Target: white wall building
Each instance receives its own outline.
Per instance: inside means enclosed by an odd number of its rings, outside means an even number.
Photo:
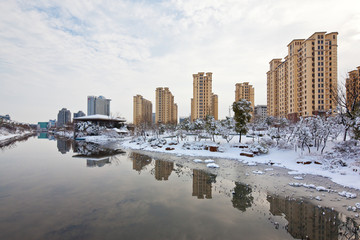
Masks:
[[[87,115],[94,115],[98,114],[110,116],[110,103],[111,99],[106,99],[105,97],[101,96],[97,97],[95,96],[88,96],[88,108]]]

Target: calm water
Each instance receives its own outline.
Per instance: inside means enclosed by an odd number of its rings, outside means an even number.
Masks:
[[[356,239],[357,235],[353,232],[354,224],[350,219],[342,219],[337,212],[312,205],[282,198],[241,183],[228,180],[201,170],[192,169],[167,161],[132,152],[108,152],[95,145],[74,145],[70,142],[41,139],[41,136],[0,150],[0,239],[295,239],[341,239],[350,236]]]

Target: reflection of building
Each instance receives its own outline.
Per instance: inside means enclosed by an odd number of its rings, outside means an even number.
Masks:
[[[254,88],[251,84],[250,86],[248,81],[243,83],[237,83],[235,86],[235,102],[239,101],[240,99],[244,99],[251,102],[251,106],[254,111]]]
[[[68,123],[72,122],[71,121],[71,112],[65,108],[64,108],[60,110],[58,114],[57,121],[57,127],[62,127]]]
[[[178,109],[177,104],[174,103],[174,97],[170,91],[169,88],[162,88],[160,87],[156,89],[156,109],[155,122],[156,124],[161,123],[166,124],[170,123],[171,124],[177,124],[177,115]]]
[[[133,164],[133,170],[135,170],[139,172],[147,165],[151,163],[152,159],[149,156],[133,152],[130,155],[131,160],[132,158]]]
[[[168,180],[168,178],[173,170],[174,164],[173,162],[162,161],[160,160],[156,160],[155,163],[155,178],[158,180]]]
[[[88,158],[87,161],[87,167],[102,167],[106,164],[110,163],[110,159],[109,157],[105,157],[105,158],[98,159],[94,159]]]
[[[204,199],[204,197],[207,199],[211,199],[212,197],[212,180],[210,174],[207,173],[201,170],[198,170],[194,169],[193,172],[193,191],[192,196],[197,196],[198,199]]]
[[[70,151],[71,147],[71,141],[66,141],[61,139],[57,139],[57,145],[58,151],[62,153],[63,154],[64,154]]]
[[[285,218],[288,222],[287,230],[294,238],[299,239],[320,239],[333,240],[338,239],[337,212],[329,209],[320,208],[316,206],[309,203],[301,202],[296,201],[269,195],[266,200],[270,203],[270,211],[273,215],[278,216],[285,214]]]
[[[110,116],[110,103],[111,99],[107,99],[103,96],[95,97],[97,96],[88,96],[88,105],[87,103],[88,111],[88,116],[91,115],[97,115],[97,114],[101,115],[105,115]]]
[[[204,75],[204,72],[200,72],[197,74],[193,74],[193,97],[191,100],[191,121],[194,121],[196,119],[205,119],[209,115],[213,116],[218,121],[218,96],[212,92],[212,74],[213,73],[209,72]]]
[[[144,99],[141,95],[137,95],[133,97],[133,123],[134,125],[145,124],[151,125],[152,123],[152,105],[151,101]]]
[[[301,116],[305,117],[322,114],[330,110],[335,110],[337,105],[332,92],[337,92],[337,32],[330,33],[322,32],[316,32],[307,39],[295,39],[288,44],[288,54],[283,62],[282,59],[274,59],[270,61],[270,68],[267,74],[267,110],[269,116],[280,117],[286,117],[291,120],[296,120]]]
[[[355,105],[359,103],[360,101],[360,66],[356,68],[358,69],[356,70],[351,71],[348,73],[348,77],[346,80],[346,101],[349,111],[352,111],[352,106],[355,102]]]
[[[48,139],[49,137],[48,138],[48,133],[46,132],[41,132],[41,131],[37,133],[37,138],[40,139]]]

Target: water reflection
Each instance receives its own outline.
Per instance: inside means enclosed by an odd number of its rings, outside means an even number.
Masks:
[[[73,149],[74,153],[78,153],[79,154],[72,156],[75,158],[85,158],[86,160],[86,166],[89,167],[102,167],[106,165],[107,164],[113,163],[120,160],[116,157],[116,156],[120,154],[124,154],[125,152],[119,149],[109,149],[105,148],[98,144],[81,141],[74,141],[73,144]],[[71,141],[70,144],[71,146]]]
[[[339,233],[339,221],[337,212],[328,208],[322,208],[309,203],[292,200],[272,195],[268,195],[267,200],[270,204],[270,212],[275,216],[281,216],[285,215],[285,218],[288,222],[286,229],[291,235],[293,237],[297,239],[320,239],[333,240],[338,239]]]
[[[212,199],[212,183],[216,183],[216,175],[208,173],[202,170],[198,170],[194,169],[193,172],[193,189],[192,196],[197,196],[198,199],[204,199],[204,197],[207,199]]]
[[[150,164],[151,164],[152,160],[151,157],[150,157],[146,155],[133,152],[130,152],[132,153],[128,156],[132,159],[133,163],[133,170],[135,170],[139,172],[139,175],[144,168],[144,167]]]
[[[63,154],[65,154],[71,150],[72,142],[73,141],[62,139],[57,139],[57,145],[58,151],[62,153]]]
[[[359,239],[358,231],[359,227],[354,220],[329,209],[320,208],[309,203],[295,201],[266,193],[262,188],[258,188],[224,178],[221,174],[217,176],[209,173],[205,170],[191,169],[188,165],[153,159],[148,155],[131,152],[127,156],[118,150],[110,150],[95,144],[78,142],[72,147],[76,157],[83,158],[78,161],[68,154],[58,154],[54,143],[49,144],[53,151],[44,151],[44,141],[32,139],[26,151],[2,151],[0,174],[0,239],[221,239]],[[103,167],[98,169],[86,170],[80,161],[84,161],[88,167]],[[272,220],[282,227],[275,228],[268,222]],[[201,201],[197,199],[210,199]]]
[[[250,186],[249,185],[237,182],[235,182],[235,186],[233,190],[233,197],[231,201],[232,201],[233,207],[243,212],[245,212],[247,208],[251,207],[254,200],[254,199],[251,193],[252,193],[252,190]]]

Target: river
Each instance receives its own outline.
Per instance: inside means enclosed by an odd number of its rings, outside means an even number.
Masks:
[[[0,150],[0,239],[327,239],[358,239],[358,226],[355,221],[332,209],[319,206],[313,203],[279,195],[260,186],[239,180],[235,181],[215,172],[174,161],[169,161],[163,155],[149,154],[133,151],[112,151],[93,144],[82,142],[75,144],[70,141],[51,139],[42,135]]]

